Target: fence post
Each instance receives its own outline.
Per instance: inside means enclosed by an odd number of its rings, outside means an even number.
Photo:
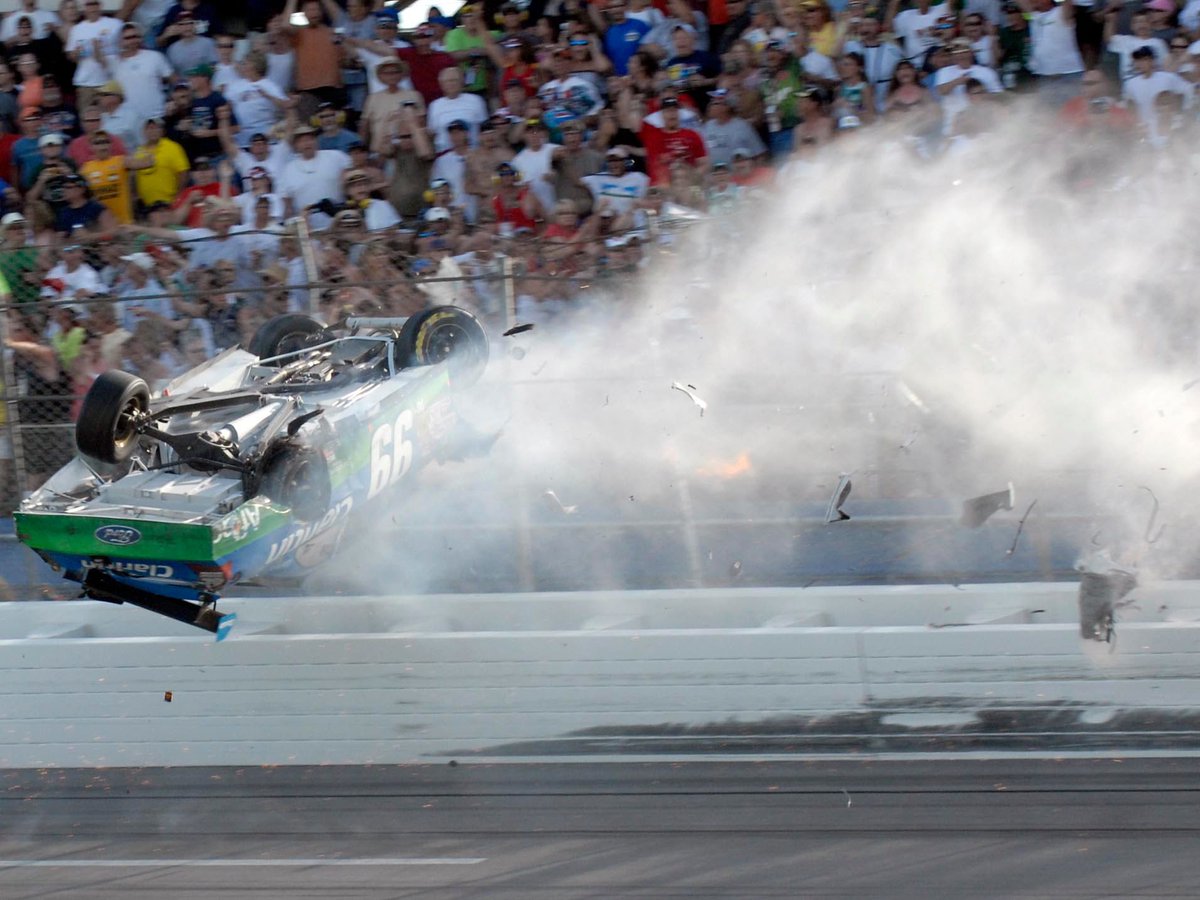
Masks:
[[[5,428],[9,437],[12,459],[11,483],[15,508],[23,497],[26,480],[24,453],[19,421],[18,404],[9,399],[16,396],[17,382],[12,355],[6,349],[9,331],[8,314],[12,306],[6,305],[0,309],[0,349],[3,359],[3,401],[5,416]],[[6,491],[9,485],[4,485]]]
[[[319,317],[321,292],[320,288],[310,286],[318,282],[319,273],[306,218],[302,215],[298,215],[294,219],[298,243],[305,269],[306,280],[309,284],[309,314],[314,317]]]
[[[514,276],[514,260],[509,255],[502,256],[503,288],[505,313],[505,330],[516,324],[516,296]]]

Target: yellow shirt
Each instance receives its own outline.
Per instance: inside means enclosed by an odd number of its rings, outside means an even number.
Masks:
[[[83,164],[80,168],[80,174],[87,180],[95,199],[111,210],[118,222],[125,224],[133,222],[132,198],[129,174],[126,168],[123,156],[114,156],[104,160],[94,159]]]
[[[183,149],[178,143],[166,138],[161,138],[153,149],[143,145],[136,152],[133,158],[140,161],[148,155],[153,158],[154,165],[149,168],[135,170],[136,189],[139,198],[145,206],[160,201],[171,203],[179,192],[179,173],[186,173],[189,169],[189,162]]]

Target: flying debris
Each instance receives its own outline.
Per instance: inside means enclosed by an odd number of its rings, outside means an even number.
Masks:
[[[851,516],[842,510],[843,504],[847,501],[852,489],[852,483],[849,474],[843,473],[839,477],[836,487],[825,512],[825,523],[830,524],[836,522],[849,520]]]
[[[963,527],[975,528],[979,527],[996,512],[1002,510],[1013,510],[1015,498],[1013,486],[1010,482],[1006,490],[974,497],[964,501],[960,523]]]
[[[739,560],[735,560],[731,565],[729,571],[729,578],[736,578],[741,574],[742,568],[742,562]]]
[[[578,508],[577,505],[564,505],[553,490],[546,490],[543,494],[548,506],[553,510],[566,515],[570,515],[576,513]]]
[[[1122,599],[1137,586],[1137,577],[1133,570],[1117,566],[1103,557],[1110,567],[1101,571],[1081,566],[1081,578],[1078,596],[1081,636],[1085,639],[1099,642],[1112,643],[1115,632],[1115,611],[1121,604]]]
[[[1037,502],[1036,497],[1029,505],[1019,521],[1013,541],[1009,548],[1006,552],[1006,556],[1011,556],[1015,554],[1025,523]]]
[[[687,395],[700,410],[700,416],[703,417],[708,405],[705,401],[696,394],[694,386],[690,385],[686,386],[678,382],[673,382],[671,386],[672,390],[677,390]]]
[[[168,703],[173,702],[173,692],[168,690],[164,692],[164,701]]]
[[[530,331],[535,328],[535,324],[530,323],[516,325],[503,332],[503,336],[512,336]]]

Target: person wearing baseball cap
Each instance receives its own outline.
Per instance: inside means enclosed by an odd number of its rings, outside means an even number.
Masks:
[[[70,30],[64,50],[76,63],[73,79],[78,109],[86,109],[94,98],[97,90],[111,80],[106,61],[118,55],[121,30],[124,23],[118,19],[104,16],[101,3],[85,0],[81,4],[83,16]],[[98,57],[93,48],[98,40],[103,50],[103,57]]]
[[[171,203],[186,185],[189,171],[189,161],[180,144],[164,136],[165,121],[160,117],[151,117],[146,120],[143,130],[143,142],[136,152],[126,161],[127,167],[135,172],[135,186],[139,201],[147,207],[158,201]]]
[[[732,153],[735,148],[741,147],[752,148],[755,156],[765,154],[766,150],[755,128],[736,114],[733,104],[734,99],[726,89],[710,90],[706,120],[700,130],[713,164],[722,163],[727,165],[732,162]]]
[[[414,46],[397,49],[396,53],[408,66],[411,80],[414,87],[423,97],[427,105],[442,96],[443,91],[439,81],[439,74],[444,70],[457,67],[457,60],[451,55],[435,46],[436,31],[430,23],[424,23],[415,30],[412,38]]]

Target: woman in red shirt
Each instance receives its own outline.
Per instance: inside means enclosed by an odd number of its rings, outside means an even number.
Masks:
[[[501,162],[496,170],[499,183],[492,200],[496,231],[503,237],[508,237],[520,229],[526,229],[537,233],[539,222],[545,218],[545,212],[533,192],[517,181],[517,171],[509,162]]]

